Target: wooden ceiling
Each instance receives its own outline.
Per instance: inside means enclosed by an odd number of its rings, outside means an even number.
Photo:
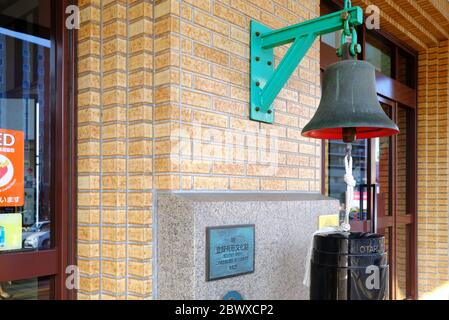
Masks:
[[[375,5],[380,8],[381,24],[381,29],[392,35],[418,52],[437,45],[440,42],[449,39],[449,0],[352,0],[352,4],[365,8],[370,5]]]

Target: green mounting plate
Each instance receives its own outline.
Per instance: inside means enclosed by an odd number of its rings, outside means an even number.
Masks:
[[[250,93],[251,97],[250,114],[250,119],[256,121],[273,124],[274,120],[274,109],[272,105],[268,110],[264,110],[261,105],[261,92],[268,81],[274,74],[274,49],[262,49],[261,40],[260,35],[273,30],[255,21],[251,21],[251,43],[250,48],[251,52],[250,57],[251,57],[250,68]]]
[[[287,82],[289,78],[308,51],[317,37],[321,35],[337,31],[344,28],[344,21],[343,14],[349,15],[349,26],[355,26],[363,24],[363,10],[359,7],[350,7],[350,8],[283,28],[277,30],[273,30],[255,21],[251,21],[250,66],[250,119],[255,121],[273,124],[274,120],[274,110],[272,104],[279,93]],[[284,45],[292,42],[292,44],[275,70],[274,66],[274,55],[273,48]]]

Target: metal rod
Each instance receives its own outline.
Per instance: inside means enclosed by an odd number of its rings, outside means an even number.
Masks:
[[[305,37],[297,38],[288,51],[271,78],[261,92],[261,111],[264,112],[269,108],[298,65],[301,60],[317,37],[311,33]]]
[[[345,26],[350,25],[354,27],[363,24],[363,10],[359,7],[351,7],[343,10],[287,27],[276,30],[272,30],[254,21],[251,22],[251,71],[250,75],[251,85],[251,105],[250,118],[253,120],[268,123],[274,123],[274,118],[272,107],[273,102],[288,80],[293,72],[303,59],[317,37],[321,35],[330,33],[345,28]],[[273,48],[287,44],[294,42],[280,63],[277,69],[274,71],[272,66],[274,59]]]
[[[302,22],[294,25],[261,34],[262,44],[262,49],[269,49],[293,42],[295,39],[313,32],[317,36],[334,32],[342,29],[343,28],[341,16],[343,12],[348,12],[350,15],[350,25],[357,26],[363,24],[363,10],[359,7],[353,7],[346,11],[343,10],[320,17]]]

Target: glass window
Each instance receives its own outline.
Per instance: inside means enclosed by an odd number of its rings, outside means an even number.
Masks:
[[[14,0],[0,0],[0,28],[4,28],[8,30],[28,35],[46,39],[50,39],[50,30],[52,21],[51,16],[51,0],[30,0],[28,1],[24,0],[20,1]]]
[[[407,199],[409,199],[408,188],[408,171],[407,169],[411,166],[408,162],[408,154],[410,146],[408,144],[408,138],[409,117],[413,111],[405,108],[399,107],[397,114],[397,123],[400,129],[400,132],[397,137],[397,168],[396,172],[397,178],[397,201],[396,199],[397,215],[401,216],[410,214],[409,209],[407,205]]]
[[[371,34],[372,33],[367,32],[366,35],[365,54],[366,58],[365,60],[371,63],[376,69],[378,71],[382,73],[386,76],[392,78],[393,76],[392,68],[393,66],[392,62],[393,60],[393,51],[391,47],[386,42],[379,39]]]
[[[335,32],[327,34],[321,36],[321,41],[326,44],[334,48],[338,48],[340,47],[340,43],[341,35],[342,31],[339,31]]]
[[[409,247],[411,232],[409,225],[398,225],[396,231],[396,261],[397,285],[396,300],[403,300],[408,298],[409,286],[408,278],[410,277],[410,272],[409,268],[410,264],[410,252]]]
[[[50,300],[51,286],[51,278],[46,277],[44,278],[36,278],[24,280],[7,282],[0,283],[0,300]]]
[[[415,88],[415,70],[416,72],[415,63],[415,59],[410,55],[402,50],[398,50],[398,69],[397,80],[406,85],[412,88]]]
[[[358,140],[352,144],[353,170],[354,177],[357,183],[354,193],[354,200],[351,209],[350,220],[367,220],[367,176],[368,146],[368,140]],[[327,145],[327,155],[326,160],[327,164],[326,183],[327,192],[328,196],[339,200],[341,204],[341,209],[344,210],[345,196],[347,186],[344,180],[345,170],[344,160],[346,144],[340,141],[329,141]]]
[[[334,48],[336,48],[340,47],[340,40],[342,31],[341,30],[339,31],[322,35],[321,38],[321,42],[326,44]],[[338,6],[333,5],[332,3],[328,3],[324,4],[322,2],[321,9],[321,16],[322,16],[341,10]]]
[[[0,253],[22,250],[43,250],[51,247],[51,220],[50,198],[51,194],[50,149],[51,118],[50,105],[50,42],[46,28],[51,22],[49,15],[51,11],[50,1],[21,1],[19,6],[17,1],[0,1],[0,81]]]
[[[391,165],[390,152],[391,146],[390,141],[391,141],[390,137],[383,137],[374,139],[375,146],[376,176],[376,192],[378,216],[381,217],[386,216],[390,216],[392,213],[390,209],[390,201]],[[383,109],[387,116],[391,118],[392,114],[391,107],[388,105],[381,103]]]

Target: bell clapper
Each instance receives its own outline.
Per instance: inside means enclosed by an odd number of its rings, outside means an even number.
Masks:
[[[356,139],[356,128],[352,127],[350,128],[343,128],[343,135],[342,133],[343,140],[344,142],[349,144],[355,141]]]

